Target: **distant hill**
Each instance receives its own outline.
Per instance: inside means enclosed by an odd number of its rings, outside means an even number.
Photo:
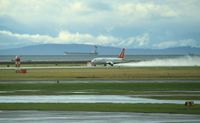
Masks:
[[[85,52],[87,53],[94,52],[94,45],[76,44],[43,44],[39,45],[35,45],[18,48],[15,48],[3,50],[0,50],[0,55],[64,55],[64,52]],[[97,46],[98,48],[97,50],[100,55],[103,54],[115,54],[119,52],[120,48],[109,47]]]
[[[40,45],[35,45],[18,48],[16,48],[0,50],[0,55],[64,55],[64,52],[92,52],[94,51],[94,47],[93,45],[77,44],[42,44]],[[200,54],[200,48],[183,47],[179,47],[177,48],[159,49],[127,49],[126,52],[127,54],[132,55],[179,55],[196,54]],[[100,46],[96,46],[98,47],[97,52],[98,50],[99,55],[115,55],[119,53],[120,49],[121,48],[112,47]]]

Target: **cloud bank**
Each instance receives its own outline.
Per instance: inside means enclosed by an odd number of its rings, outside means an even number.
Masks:
[[[22,44],[23,43],[31,45],[31,44],[40,43],[44,44],[45,43],[65,44],[88,44],[95,45],[112,46],[117,47],[136,48],[144,48],[150,45],[153,45],[150,47],[154,48],[159,49],[174,47],[181,47],[185,46],[196,47],[200,47],[200,43],[196,41],[191,39],[182,40],[166,41],[161,41],[163,42],[153,44],[150,40],[150,35],[147,33],[142,34],[134,37],[122,38],[112,36],[108,35],[99,35],[95,36],[90,34],[83,33],[85,34],[79,33],[71,33],[67,31],[63,31],[59,32],[56,36],[45,35],[35,34],[23,34],[15,33],[8,31],[0,30],[0,37],[4,37],[5,38],[7,43],[9,44],[16,43]]]
[[[144,46],[149,41],[149,37],[148,34],[144,34],[136,37],[130,37],[126,39],[120,38],[115,37],[106,35],[100,35],[94,36],[90,34],[81,34],[77,32],[78,33],[72,33],[65,31],[60,32],[54,37],[49,35],[45,35],[33,34],[34,35],[28,34],[23,34],[15,33],[8,31],[0,31],[0,37],[7,37],[7,40],[14,42],[15,40],[12,39],[17,39],[16,41],[29,42],[30,44],[33,43],[46,43],[65,44],[72,44],[70,43],[79,44],[89,44],[102,45],[106,46],[106,45],[118,47],[124,46],[122,47],[132,47],[130,46],[135,45]]]
[[[200,41],[200,16],[198,12],[200,11],[200,0],[164,0],[160,1],[150,0],[101,0],[103,1],[95,0],[20,0],[0,0],[0,47],[14,46],[35,43],[76,43],[105,45],[121,47],[121,46],[129,48],[165,48],[183,46],[200,47],[199,39]]]

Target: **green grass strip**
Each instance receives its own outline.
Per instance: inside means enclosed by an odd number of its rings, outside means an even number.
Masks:
[[[187,107],[183,105],[173,104],[121,104],[101,103],[94,104],[82,103],[66,103],[68,104],[62,103],[18,103],[13,103],[15,104],[9,103],[3,103],[1,104],[0,105],[0,110],[49,110],[72,111],[90,111],[109,112],[132,112],[151,113],[165,113],[184,114],[200,114],[200,105],[195,105],[191,107]]]
[[[0,89],[1,91],[18,90],[37,90],[56,91],[65,91],[70,90],[68,91],[79,90],[90,90],[92,89],[98,91],[105,90],[103,91],[110,90],[117,90],[136,91],[182,91],[180,90],[185,91],[189,90],[192,91],[200,91],[200,83],[178,83],[174,82],[166,83],[141,83],[137,82],[139,83],[60,83],[60,84],[36,83],[27,84],[21,83],[14,83],[10,84],[4,83],[0,84]]]
[[[147,95],[148,98],[163,99],[175,99],[194,100],[198,100],[200,99],[198,95],[200,90],[200,83],[178,83],[174,82],[174,83],[170,82],[172,83],[62,83],[58,84],[54,83],[55,84],[43,83],[31,83],[27,84],[23,83],[9,83],[11,84],[4,83],[0,84],[0,95],[73,95],[78,93],[75,92],[82,92],[77,94],[87,95]],[[157,95],[158,96],[153,96],[153,95]],[[170,95],[171,96],[166,96],[166,95]]]
[[[123,80],[144,79],[200,79],[200,67],[151,67],[121,68],[108,68],[102,67],[104,68],[88,68],[58,69],[30,69],[29,68],[28,73],[24,74],[15,73],[15,70],[1,70],[0,73],[0,80],[97,80],[95,79],[102,80]]]

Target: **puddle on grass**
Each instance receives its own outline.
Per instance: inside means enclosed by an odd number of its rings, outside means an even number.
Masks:
[[[48,96],[41,95],[39,96],[0,96],[0,103],[130,103],[134,104],[139,103],[143,103],[162,104],[184,104],[185,102],[185,100],[161,100],[144,98],[134,97],[118,95],[64,95],[52,96],[54,95]],[[198,101],[194,101],[195,104],[200,104],[200,100],[196,100]]]

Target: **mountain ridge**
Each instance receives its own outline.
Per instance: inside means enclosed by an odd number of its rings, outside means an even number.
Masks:
[[[90,53],[94,51],[94,45],[80,44],[40,44],[38,45],[34,45],[17,48],[5,49],[0,50],[0,55],[64,55],[64,52],[86,52]],[[175,48],[157,49],[126,49],[126,54],[131,55],[182,55],[195,54],[199,55],[200,53],[200,48],[184,47],[173,47]],[[103,46],[97,45],[97,51],[99,54],[100,55],[115,55],[119,53],[121,48],[108,46]]]

